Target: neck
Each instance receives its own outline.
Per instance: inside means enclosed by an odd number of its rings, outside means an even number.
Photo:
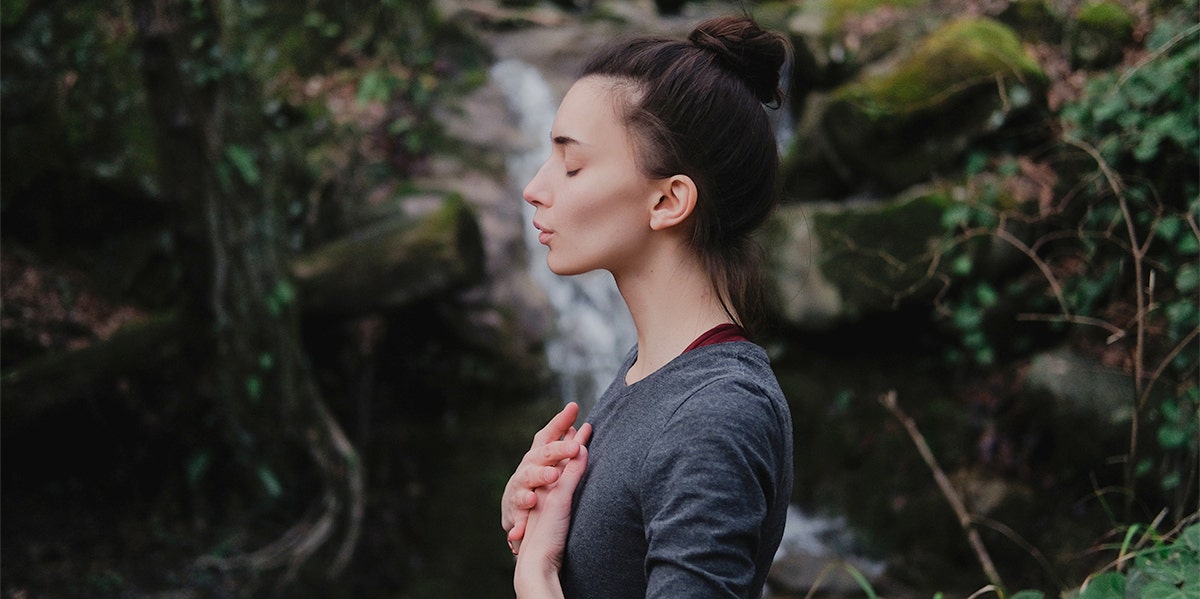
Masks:
[[[679,355],[701,334],[718,325],[732,321],[722,306],[705,269],[689,252],[667,252],[663,259],[646,261],[644,267],[635,272],[613,273],[619,289],[630,311],[637,331],[638,343],[638,357],[626,376],[626,382],[631,384],[654,372]]]

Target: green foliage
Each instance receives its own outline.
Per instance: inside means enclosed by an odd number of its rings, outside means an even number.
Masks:
[[[293,286],[285,280],[280,279],[265,299],[268,313],[277,318],[282,316],[286,308],[292,304],[296,298],[296,292]]]
[[[152,143],[152,126],[146,106],[139,65],[135,59],[133,27],[127,25],[121,6],[102,3],[33,3],[6,1],[0,7],[3,14],[3,67],[0,71],[0,104],[4,105],[3,151],[4,177],[0,179],[5,205],[43,178],[90,177],[103,181],[121,179],[149,193],[155,189],[156,159]]]
[[[1196,177],[1182,177],[1200,161],[1200,105],[1197,101],[1197,89],[1200,84],[1200,45],[1196,42],[1200,28],[1184,20],[1163,19],[1147,38],[1146,48],[1153,60],[1123,72],[1107,74],[1090,80],[1081,99],[1063,108],[1062,119],[1069,134],[1094,146],[1106,162],[1122,173],[1127,180],[1145,180],[1154,188],[1172,190],[1180,185],[1178,198],[1195,198],[1197,190]],[[1173,176],[1180,179],[1173,182],[1167,178]]]
[[[1093,577],[1077,596],[1077,599],[1123,599],[1127,597],[1137,597],[1149,599],[1194,599],[1200,596],[1200,524],[1194,524],[1183,530],[1174,540],[1158,539],[1151,547],[1133,553],[1132,565],[1126,573],[1114,571],[1100,573]]]
[[[1133,459],[1135,475],[1153,482],[1156,491],[1184,499],[1195,492],[1182,473],[1196,466],[1197,456],[1200,356],[1195,350],[1200,324],[1197,296],[1200,287],[1200,235],[1197,231],[1200,197],[1200,25],[1196,25],[1194,0],[1174,14],[1160,19],[1146,41],[1146,57],[1133,66],[1092,77],[1080,99],[1063,107],[1059,116],[1064,136],[1063,153],[1074,158],[1054,167],[1059,178],[1053,209],[1014,198],[1007,182],[1020,175],[1016,158],[968,157],[962,198],[943,214],[942,225],[949,229],[944,260],[962,282],[946,296],[942,308],[946,323],[959,341],[948,357],[962,366],[982,367],[1025,354],[1036,342],[1057,343],[1067,337],[1098,353],[1121,356],[1125,364],[1137,364],[1143,377],[1129,403],[1138,410],[1148,441]],[[969,242],[979,237],[991,238],[1038,266],[1011,275],[986,269]]]

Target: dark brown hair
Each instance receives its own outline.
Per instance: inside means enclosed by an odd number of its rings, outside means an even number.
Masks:
[[[784,37],[761,29],[749,16],[712,18],[698,25],[686,41],[657,38],[639,38],[610,45],[591,57],[580,75],[614,78],[618,105],[634,139],[639,167],[650,178],[666,178],[680,173],[691,177],[699,189],[692,234],[692,248],[702,257],[726,312],[743,326],[754,331],[765,314],[765,302],[762,253],[750,236],[766,220],[775,204],[778,154],[773,127],[762,104],[778,107],[783,103],[778,77],[790,49]]]

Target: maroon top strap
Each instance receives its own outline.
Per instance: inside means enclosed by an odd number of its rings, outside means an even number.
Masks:
[[[684,351],[684,353],[694,349],[723,342],[738,341],[745,341],[749,340],[747,331],[742,327],[736,324],[730,323],[725,323],[716,326],[702,334],[689,345]]]

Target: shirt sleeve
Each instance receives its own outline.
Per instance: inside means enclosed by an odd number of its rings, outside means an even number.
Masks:
[[[682,403],[648,451],[639,476],[648,552],[645,564],[648,598],[687,597],[759,597],[762,588],[750,588],[755,574],[755,563],[770,502],[776,493],[781,448],[779,424],[765,392],[749,383],[719,380],[703,388]]]

